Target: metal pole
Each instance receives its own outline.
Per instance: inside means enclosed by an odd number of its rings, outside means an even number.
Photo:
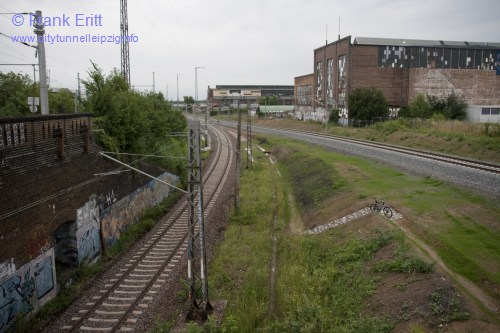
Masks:
[[[241,120],[240,103],[240,99],[238,99],[238,116],[237,137],[236,160],[236,168],[235,191],[235,209],[239,211],[240,203],[240,199],[239,195],[240,187],[240,170],[241,158],[240,154],[241,146]]]
[[[247,116],[247,164],[246,169],[251,168],[252,164],[253,153],[252,152],[252,130],[251,115],[248,111]]]
[[[33,96],[32,101],[32,105],[31,112],[35,113],[35,96]],[[36,83],[36,77],[35,68],[35,64],[33,64],[33,70],[34,86]],[[35,88],[34,90],[36,90]]]
[[[198,319],[206,320],[210,311],[212,310],[208,295],[208,286],[204,230],[203,191],[200,151],[200,125],[199,121],[189,121],[188,125],[189,129],[188,140],[188,196],[187,194],[189,216],[188,223],[188,280],[190,285],[188,298],[190,305],[190,309],[187,315],[187,320]],[[197,295],[200,295],[201,290],[201,300],[196,299]]]
[[[177,78],[177,105],[179,105],[179,75],[183,75],[181,74],[176,74]]]
[[[197,70],[199,69],[203,69],[206,67],[195,67],[195,105],[199,104],[198,103],[198,89],[197,74]],[[194,110],[193,111],[194,113]]]
[[[42,12],[39,10],[37,10],[34,18],[36,20],[34,32],[37,36],[37,45],[39,61],[39,73],[40,91],[40,95],[41,115],[49,115],[48,98],[48,90],[46,72],[46,63],[44,43],[44,27],[42,17]]]

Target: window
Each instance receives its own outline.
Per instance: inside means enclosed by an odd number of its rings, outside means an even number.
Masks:
[[[490,115],[490,108],[482,108],[481,114],[484,115]]]
[[[338,57],[338,105],[342,105],[341,106],[345,105],[346,94],[347,88],[347,82],[346,78],[347,74],[346,57],[345,55],[342,55]]]
[[[318,62],[316,66],[317,85],[317,98],[320,98],[322,95],[322,83],[323,79],[322,75],[323,71],[323,62]]]
[[[333,66],[334,61],[333,60],[335,59],[328,59],[327,64],[327,72],[328,70],[327,77],[327,104],[329,105],[333,105],[333,98],[334,80],[333,76],[334,70]]]
[[[491,108],[491,115],[499,115],[500,113],[500,108]]]

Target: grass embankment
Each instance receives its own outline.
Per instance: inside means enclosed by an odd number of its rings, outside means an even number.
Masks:
[[[36,332],[40,331],[73,303],[87,288],[90,283],[108,268],[139,239],[152,229],[158,220],[169,211],[172,206],[177,202],[180,196],[180,192],[174,191],[170,196],[157,206],[145,210],[138,221],[130,225],[121,235],[117,242],[107,250],[106,256],[102,257],[95,263],[91,265],[84,265],[74,270],[66,279],[66,281],[58,281],[60,286],[60,290],[55,298],[50,301],[37,311],[33,318],[27,321],[18,320],[14,328],[13,332]]]
[[[328,125],[327,132],[331,134],[373,141],[381,142],[424,150],[433,151],[469,158],[500,163],[500,124],[483,124],[464,121],[404,119],[399,119],[362,128],[357,128]],[[325,125],[310,121],[306,122],[289,119],[254,119],[252,124],[264,126],[293,128],[320,132],[325,133]],[[228,119],[228,116],[217,116],[221,119]],[[236,120],[233,114],[230,119]]]
[[[322,224],[366,206],[372,197],[385,198],[406,217],[400,222],[437,251],[447,266],[479,284],[484,290],[500,286],[500,237],[499,230],[500,210],[494,202],[473,196],[438,181],[408,176],[376,163],[339,155],[288,140],[272,138],[266,149],[275,151],[281,161],[276,167],[259,154],[252,170],[244,170],[242,174],[240,211],[232,216],[223,242],[217,250],[209,269],[211,299],[227,299],[226,323],[218,331],[230,332],[391,332],[394,328],[412,332],[424,332],[450,329],[469,330],[473,327],[491,328],[491,323],[464,301],[450,282],[433,269],[432,261],[415,255],[404,233],[386,219],[372,215],[319,235],[305,236],[296,230]],[[273,231],[276,235],[279,246],[275,295],[270,295],[269,286]],[[275,312],[269,312],[272,298],[276,299]],[[490,290],[489,295],[499,300],[499,296]],[[210,325],[207,331],[217,331]]]

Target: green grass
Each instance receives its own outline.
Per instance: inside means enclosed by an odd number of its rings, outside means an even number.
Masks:
[[[209,271],[212,296],[229,300],[227,313],[237,324],[234,332],[282,332],[309,332],[331,330],[334,326],[338,331],[375,332],[391,331],[391,326],[386,318],[371,318],[362,315],[363,303],[375,289],[378,274],[397,273],[426,273],[434,266],[411,253],[406,243],[398,236],[399,245],[395,251],[392,259],[381,262],[370,274],[360,270],[388,236],[381,234],[365,242],[336,235],[334,231],[313,237],[282,235],[279,239],[279,264],[277,312],[271,315],[266,314],[270,299],[266,288],[271,254],[272,212],[279,212],[279,230],[284,230],[291,217],[290,201],[284,200],[290,191],[304,197],[300,206],[314,208],[329,196],[351,192],[360,200],[373,197],[383,198],[409,215],[409,226],[415,234],[434,249],[451,269],[476,282],[499,285],[500,277],[497,270],[487,263],[500,262],[500,233],[483,223],[482,219],[471,213],[456,214],[464,207],[474,206],[492,221],[500,221],[500,209],[494,200],[468,193],[439,180],[409,176],[376,162],[341,155],[287,139],[268,137],[262,141],[268,151],[280,146],[278,155],[283,160],[278,164],[282,177],[277,176],[276,171],[263,157],[259,156],[253,170],[244,171],[241,192],[242,208],[238,214],[232,217],[225,235],[225,241],[218,249]],[[454,308],[452,300],[446,311],[435,315],[441,323],[466,319],[468,315]],[[440,297],[437,293],[430,301],[439,313]],[[328,194],[319,193],[309,189],[318,186],[328,189]],[[309,177],[296,176],[303,172]],[[416,325],[414,331],[420,331]]]
[[[400,237],[400,241],[399,245],[394,252],[394,258],[389,260],[382,261],[375,265],[374,270],[376,272],[382,272],[386,273],[390,272],[395,273],[405,273],[409,274],[416,273],[427,273],[432,271],[434,265],[411,253],[410,248],[404,237]]]
[[[242,175],[241,190],[241,209],[231,217],[222,243],[217,249],[209,270],[209,280],[212,298],[228,300],[226,315],[233,319],[228,323],[224,323],[219,332],[321,332],[334,330],[352,332],[389,332],[393,327],[383,318],[362,316],[363,303],[374,290],[377,278],[371,274],[365,274],[364,265],[375,252],[390,241],[391,236],[382,233],[370,241],[352,240],[340,246],[328,235],[313,237],[287,235],[283,232],[292,215],[287,192],[295,186],[287,182],[288,177],[278,175],[277,169],[259,155],[252,170],[245,170]],[[271,233],[277,232],[279,247],[276,313],[269,313],[270,296],[269,289],[270,264],[272,253]],[[278,216],[277,226],[273,229],[273,217]],[[313,165],[317,163],[317,159],[309,158]],[[331,169],[335,176],[336,171]]]
[[[500,269],[498,268],[500,260],[500,232],[485,225],[483,220],[471,212],[460,215],[453,213],[451,218],[450,211],[462,211],[464,207],[473,206],[487,214],[490,224],[500,222],[500,208],[495,200],[485,197],[472,194],[439,180],[428,177],[423,178],[406,175],[376,162],[338,154],[306,144],[280,138],[267,138],[276,146],[282,146],[309,156],[309,160],[322,160],[318,165],[327,165],[334,179],[341,179],[342,185],[341,190],[357,193],[362,197],[374,197],[387,199],[390,205],[405,209],[412,215],[413,231],[428,244],[435,249],[448,267],[475,282],[485,282],[485,291],[495,297],[500,298],[491,288],[487,288],[488,283],[500,284]],[[350,168],[342,168],[342,172],[334,171],[347,164]],[[291,165],[291,169],[300,167]],[[285,165],[290,168],[290,162]],[[336,194],[335,190],[329,193]]]

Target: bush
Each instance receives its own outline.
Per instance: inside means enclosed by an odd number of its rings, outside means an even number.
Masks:
[[[359,88],[355,89],[350,93],[348,98],[349,112],[349,119],[371,119],[375,117],[389,117],[389,109],[388,104],[381,90],[371,87],[373,88]]]
[[[338,124],[338,121],[340,117],[340,110],[338,109],[332,109],[329,116],[329,123]]]
[[[461,120],[465,119],[467,114],[466,111],[467,106],[467,102],[460,97],[454,93],[452,93],[446,97],[427,96],[427,100],[432,110],[432,114],[439,113],[443,114],[446,119]]]

